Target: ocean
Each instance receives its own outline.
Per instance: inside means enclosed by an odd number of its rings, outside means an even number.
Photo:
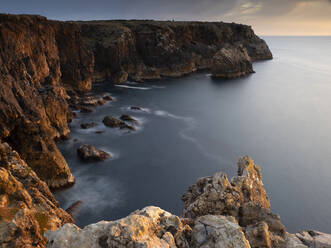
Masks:
[[[109,92],[118,100],[96,108],[94,113],[80,114],[71,124],[71,139],[58,144],[70,167],[77,181],[73,187],[57,193],[56,197],[64,209],[79,200],[84,203],[75,216],[77,223],[80,227],[102,220],[112,220],[124,217],[135,210],[150,205],[158,206],[180,216],[183,206],[181,196],[199,177],[211,175],[219,171],[226,172],[230,178],[236,174],[236,163],[239,156],[250,155],[262,169],[264,185],[270,197],[272,211],[280,215],[289,232],[294,232],[304,229],[313,229],[331,233],[331,37],[263,37],[267,42],[274,56],[273,60],[254,63],[255,74],[243,78],[231,80],[211,79],[209,72],[199,72],[182,78],[168,79],[141,84],[130,82],[125,86],[106,84],[95,84],[95,92]],[[119,116],[123,114],[131,114],[141,122],[136,132],[128,132],[105,127],[102,123],[103,117],[107,115]],[[85,163],[77,157],[76,149],[85,142],[112,154],[113,158],[107,161],[95,163]],[[99,123],[97,127],[85,130],[80,128],[80,124],[91,121]],[[142,106],[146,111],[130,111],[130,106]],[[96,135],[95,131],[105,131]]]

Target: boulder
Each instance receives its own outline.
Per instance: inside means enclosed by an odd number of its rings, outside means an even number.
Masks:
[[[212,215],[208,215],[199,217],[195,220],[195,224],[193,230],[191,240],[192,238],[192,247],[200,248],[249,248],[251,247],[244,234],[240,226],[238,225],[233,217],[218,216]]]
[[[254,72],[251,59],[248,54],[247,49],[242,46],[237,47],[225,47],[218,51],[213,58],[213,61],[211,69],[212,71],[212,76],[216,78],[235,78],[247,75]]]
[[[136,130],[135,127],[127,124],[123,121],[116,118],[112,116],[105,116],[103,120],[104,125],[113,128],[118,128],[123,129]]]
[[[77,149],[77,152],[80,158],[87,161],[103,161],[108,159],[111,158],[111,155],[103,151],[98,149],[91,145],[84,144]]]

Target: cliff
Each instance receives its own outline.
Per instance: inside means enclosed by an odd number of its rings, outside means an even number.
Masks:
[[[83,38],[87,46],[94,53],[95,63],[93,81],[102,81],[106,80],[115,83],[125,83],[128,78],[135,81],[141,81],[154,79],[158,79],[164,77],[176,77],[191,73],[198,70],[212,68],[214,55],[221,49],[225,47],[235,47],[242,46],[247,50],[248,54],[252,61],[268,59],[272,59],[272,55],[265,41],[256,36],[250,26],[232,23],[212,22],[181,22],[159,21],[124,21],[101,21],[77,22],[81,29]],[[245,71],[243,74],[251,73],[253,69]]]
[[[92,82],[91,78],[93,67],[93,56],[86,48],[80,36],[80,31],[76,25],[68,23],[50,21],[43,17],[37,16],[30,16],[0,15],[0,139],[8,142],[33,169],[38,175],[43,180],[53,189],[74,183],[74,179],[66,162],[62,155],[58,150],[54,141],[59,139],[68,137],[70,133],[68,122],[73,118],[67,103],[68,96],[64,87],[79,91],[90,91]]]

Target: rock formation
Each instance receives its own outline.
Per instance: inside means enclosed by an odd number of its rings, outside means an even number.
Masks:
[[[95,62],[93,81],[100,81],[108,80],[114,83],[125,83],[128,78],[137,81],[156,79],[163,77],[176,77],[191,73],[201,69],[211,69],[214,55],[223,47],[234,48],[240,46],[244,47],[252,61],[267,59],[271,59],[272,55],[266,43],[255,34],[251,27],[244,25],[231,23],[213,22],[180,22],[158,21],[100,21],[78,22],[87,46],[94,52]],[[249,63],[248,67],[241,69],[249,70]],[[236,51],[239,56],[242,56],[240,52]]]
[[[235,78],[247,75],[254,72],[252,63],[251,59],[248,54],[247,49],[242,46],[237,47],[223,48],[214,55],[213,59],[212,68],[211,67],[212,72],[212,76],[218,78]]]
[[[80,146],[77,150],[78,155],[84,160],[89,161],[103,161],[108,159],[112,156],[108,153],[94,147],[95,146],[85,144],[85,145]]]
[[[43,235],[46,230],[56,230],[65,223],[72,223],[73,221],[70,215],[59,207],[58,203],[53,196],[48,187],[24,161],[20,157],[17,152],[13,151],[7,143],[1,143],[0,146],[0,234],[0,247],[16,248],[17,247],[37,247],[41,248],[46,246],[47,240]]]

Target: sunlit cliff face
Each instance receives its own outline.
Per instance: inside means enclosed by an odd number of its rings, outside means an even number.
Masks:
[[[40,0],[29,1],[21,0],[6,0],[1,5],[1,12],[16,13],[40,14],[48,17],[52,19],[69,20],[115,19],[148,19],[171,20],[193,20],[216,21],[238,22],[252,25],[258,34],[263,35],[331,35],[331,0],[202,0],[138,0],[134,1],[130,0],[68,0],[48,1]]]

